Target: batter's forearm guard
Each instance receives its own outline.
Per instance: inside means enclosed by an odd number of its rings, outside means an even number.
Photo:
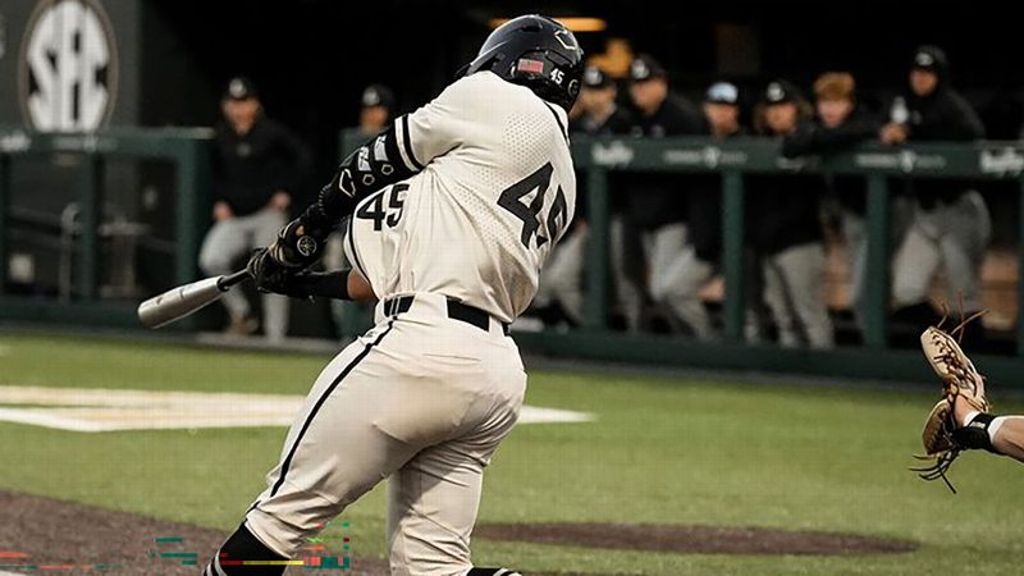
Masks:
[[[389,185],[407,178],[418,171],[415,167],[409,168],[400,157],[394,125],[389,129],[365,143],[347,157],[339,166],[332,180],[321,190],[317,200],[303,215],[304,222],[311,230],[325,229],[329,232],[346,216],[352,213],[360,200]]]

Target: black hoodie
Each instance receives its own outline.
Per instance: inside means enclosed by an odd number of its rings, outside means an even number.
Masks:
[[[945,141],[971,141],[984,138],[984,127],[977,114],[964,98],[949,85],[949,64],[944,52],[937,47],[925,46],[917,50],[913,67],[928,69],[936,73],[939,79],[938,85],[932,93],[922,97],[911,92],[906,99],[909,115],[908,127],[909,131],[908,140],[912,142]],[[931,208],[937,201],[952,202],[962,193],[965,187],[962,183],[946,180],[918,180],[913,183],[913,191],[924,207]],[[930,64],[922,67],[922,62]]]

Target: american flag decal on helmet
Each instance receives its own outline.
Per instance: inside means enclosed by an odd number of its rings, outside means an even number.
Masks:
[[[544,68],[544,63],[541,61],[523,58],[517,62],[517,71],[519,72],[543,74]]]

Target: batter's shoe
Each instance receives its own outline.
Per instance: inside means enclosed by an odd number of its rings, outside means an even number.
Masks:
[[[522,576],[519,572],[505,568],[473,568],[468,572],[467,576]]]

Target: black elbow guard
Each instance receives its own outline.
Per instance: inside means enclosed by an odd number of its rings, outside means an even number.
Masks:
[[[350,154],[339,166],[334,177],[329,184],[322,189],[315,207],[318,213],[314,216],[337,222],[354,211],[356,204],[368,195],[389,185],[407,178],[416,172],[405,165],[400,156],[393,124],[389,129],[369,141]]]

